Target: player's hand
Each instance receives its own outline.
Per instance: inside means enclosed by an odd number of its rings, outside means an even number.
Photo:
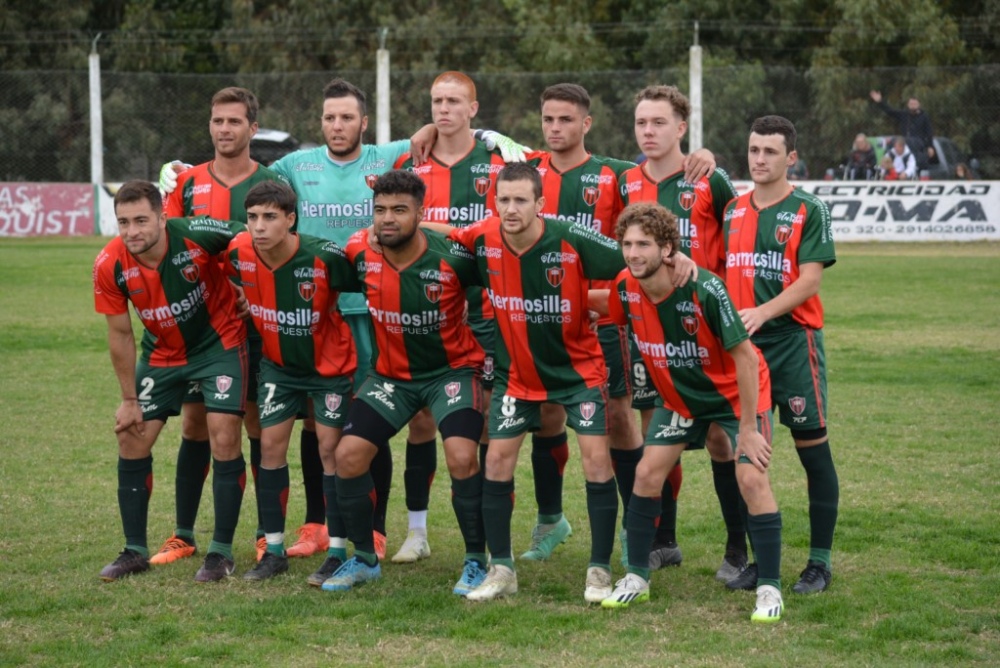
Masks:
[[[749,308],[737,311],[749,335],[752,336],[766,323],[767,319],[758,306],[754,308]]]
[[[145,435],[145,428],[142,411],[141,407],[137,399],[123,399],[114,416],[116,421],[114,430],[116,434],[130,429],[134,435],[141,437]]]
[[[236,314],[238,318],[249,321],[251,318],[251,314],[248,300],[242,287],[241,286],[233,285],[236,296]]]
[[[477,132],[477,137],[484,142],[488,150],[499,149],[503,160],[508,163],[515,162],[523,162],[525,159],[525,154],[531,152],[531,149],[498,132],[490,130],[482,130]]]
[[[772,454],[772,447],[757,429],[745,430],[741,429],[738,438],[738,446],[735,453],[735,457],[738,463],[741,456],[745,456],[756,469],[762,473],[766,473]]]
[[[367,242],[369,247],[378,254],[382,254],[382,249],[378,238],[374,230],[374,226],[369,226],[367,229]]]
[[[176,189],[178,174],[193,166],[179,160],[175,160],[163,165],[160,171],[158,184],[161,192],[164,196],[168,195]]]
[[[677,252],[672,256],[663,262],[674,269],[673,274],[673,284],[675,288],[682,287],[697,278],[698,268],[695,262],[681,252]]]
[[[882,101],[882,95],[880,91],[876,90],[870,90],[870,99],[877,104]]]
[[[433,147],[436,142],[438,133],[437,128],[432,124],[426,124],[410,137],[410,151],[414,166],[418,166],[428,161],[430,155]]]
[[[713,153],[707,149],[701,148],[694,152],[684,158],[683,166],[684,172],[684,180],[689,183],[695,183],[702,178],[710,177],[717,167],[716,159]]]
[[[588,310],[589,326],[590,330],[596,333],[598,330],[598,323],[601,315],[597,312],[592,310]]]

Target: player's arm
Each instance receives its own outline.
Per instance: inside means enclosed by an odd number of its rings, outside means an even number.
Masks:
[[[127,311],[123,313],[107,315],[109,351],[114,371],[120,385],[122,401],[115,414],[115,434],[132,428],[139,437],[144,434],[143,414],[139,403],[135,379],[136,349],[131,320]]]
[[[588,289],[588,309],[595,312],[601,316],[609,316],[610,312],[609,307],[609,301],[610,289]]]
[[[679,251],[664,261],[664,263],[673,268],[672,281],[675,288],[684,286],[690,281],[696,280],[698,273],[698,266],[693,260]]]
[[[741,455],[746,456],[759,471],[766,472],[771,456],[771,446],[757,428],[757,413],[759,390],[759,357],[748,339],[745,339],[728,351],[732,355],[735,365],[740,404],[740,414],[738,446],[735,454],[737,461]]]
[[[426,162],[429,158],[432,149],[437,139],[438,130],[433,124],[426,124],[415,132],[410,138],[410,152],[414,166],[418,166]]]
[[[714,172],[717,166],[716,160],[714,154],[706,148],[701,148],[686,156],[683,163],[684,175],[684,179],[689,183],[695,183],[702,178],[711,176]]]
[[[482,129],[475,129],[471,131],[474,138],[484,142],[488,150],[492,151],[498,150],[505,163],[526,161],[526,155],[533,152],[531,148],[525,145],[520,144],[513,139],[494,130]]]
[[[193,168],[191,164],[185,163],[179,160],[174,160],[163,164],[160,171],[158,185],[161,192],[164,196],[169,195],[176,189],[178,177],[183,171]]]
[[[819,292],[822,278],[823,264],[819,262],[809,262],[799,266],[800,274],[796,280],[774,298],[756,307],[740,310],[739,314],[744,325],[751,336],[758,331],[766,322],[789,312]]]

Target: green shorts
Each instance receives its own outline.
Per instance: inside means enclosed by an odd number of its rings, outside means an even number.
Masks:
[[[479,319],[474,321],[470,320],[469,324],[474,336],[484,351],[485,357],[481,378],[483,389],[492,390],[494,383],[494,362],[496,327],[493,319]]]
[[[823,339],[823,331],[806,328],[798,328],[773,335],[756,336],[751,340],[761,351],[770,370],[772,405],[778,408],[780,423],[794,430],[812,430],[826,427],[827,393],[826,366]]]
[[[260,380],[260,365],[263,358],[262,347],[262,339],[255,329],[249,326],[247,339],[248,347],[248,368],[246,394],[247,401],[256,403],[258,396],[258,384]],[[188,389],[183,398],[183,403],[204,403],[204,397],[199,383],[195,382],[190,384]]]
[[[258,401],[261,426],[265,428],[277,425],[303,414],[308,414],[308,404],[311,400],[314,409],[313,416],[317,423],[331,428],[343,428],[353,389],[353,379],[349,376],[324,377],[315,373],[309,374],[281,367],[266,359],[261,364],[260,394]]]
[[[155,367],[142,360],[138,362],[136,369],[137,394],[144,420],[164,420],[180,413],[180,409],[193,384],[197,384],[207,411],[243,415],[245,408],[245,393],[248,361],[246,343],[232,349],[188,360],[183,366]]]
[[[376,411],[397,431],[407,424],[417,412],[427,405],[430,409],[435,421],[439,424],[449,415],[457,411],[470,408],[482,413],[483,407],[483,394],[478,371],[473,369],[459,369],[449,371],[432,380],[422,381],[396,380],[370,372],[356,395],[355,400],[362,401]]]
[[[639,410],[652,409],[656,407],[660,398],[657,390],[648,372],[634,339],[629,335],[629,354],[632,400],[632,408]]]
[[[627,340],[624,334],[624,329],[611,324],[599,326],[597,332],[598,338],[604,357],[608,374],[607,379],[609,396],[615,398],[629,396],[629,379],[626,373],[628,358]]]
[[[489,417],[489,437],[498,439],[513,438],[540,428],[540,409],[543,402],[518,399],[506,393],[507,384],[502,378],[498,378],[491,401]],[[607,404],[607,392],[605,386],[594,388],[582,387],[578,390],[559,398],[550,398],[546,403],[556,403],[565,407],[567,415],[567,424],[579,434],[588,435],[606,435],[608,431]]]
[[[343,315],[344,320],[348,325],[355,343],[357,359],[357,367],[354,377],[354,391],[357,393],[371,369],[372,349],[370,315],[366,314],[357,314]]]
[[[687,418],[661,405],[654,410],[644,442],[645,446],[665,446],[683,444],[700,448],[704,447],[709,427],[713,422],[719,425],[729,437],[734,450],[738,445],[739,421],[735,416],[721,419],[707,419]],[[758,429],[769,444],[772,440],[772,419],[769,410],[757,414]]]

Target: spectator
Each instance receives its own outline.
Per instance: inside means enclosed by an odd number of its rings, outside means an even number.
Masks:
[[[845,180],[869,180],[875,178],[877,162],[875,149],[869,141],[864,133],[860,133],[856,136],[851,152],[846,159],[845,174]]]
[[[911,96],[908,101],[906,109],[894,109],[885,102],[880,91],[872,90],[870,94],[871,100],[885,113],[895,120],[898,126],[898,133],[904,137],[907,144],[917,157],[919,169],[926,169],[929,163],[938,161],[933,145],[933,133],[929,116],[922,108],[918,99]]]
[[[917,176],[917,163],[913,153],[902,136],[898,136],[894,138],[892,146],[887,150],[886,155],[892,160],[894,169],[898,175],[899,180],[914,180]]]
[[[809,172],[806,162],[799,156],[794,163],[787,168],[787,178],[790,180],[809,180]]]
[[[887,153],[882,158],[878,172],[878,178],[882,180],[898,180],[899,176],[894,167],[893,160]]]
[[[954,173],[954,178],[960,180],[972,180],[973,176],[968,166],[964,163],[958,163],[955,168]]]

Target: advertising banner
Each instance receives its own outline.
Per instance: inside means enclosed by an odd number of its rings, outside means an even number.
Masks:
[[[24,183],[0,182],[0,237],[18,237],[48,235],[91,235],[95,233],[95,217],[94,186],[90,184],[42,183]]]

